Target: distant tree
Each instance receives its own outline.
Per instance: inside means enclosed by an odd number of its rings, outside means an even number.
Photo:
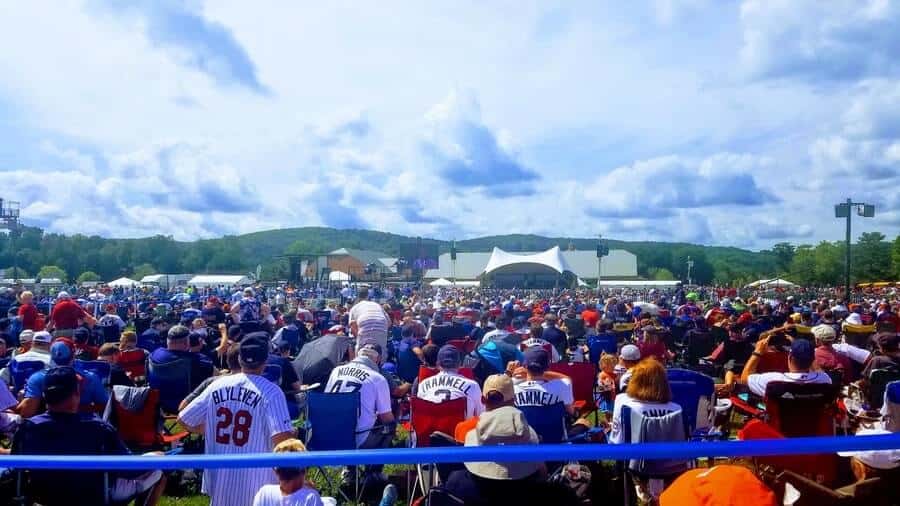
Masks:
[[[135,267],[133,272],[131,278],[135,280],[140,281],[143,277],[155,274],[157,273],[157,269],[151,264],[147,263],[143,263]]]
[[[894,278],[894,280],[900,280],[900,236],[899,234],[893,242],[892,253],[892,263]]]
[[[853,267],[854,278],[859,282],[870,281],[881,281],[890,278],[892,273],[891,264],[891,244],[885,241],[885,235],[879,232],[866,232],[861,235],[856,246],[852,252],[854,256]]]
[[[78,276],[76,280],[77,283],[80,284],[87,282],[98,282],[102,280],[101,276],[95,272],[91,271],[85,271]]]
[[[35,276],[41,280],[45,279],[56,278],[62,280],[63,282],[67,281],[67,273],[61,268],[55,265],[46,265],[41,267]]]
[[[662,281],[672,281],[676,280],[675,275],[669,270],[665,268],[652,268],[648,271],[651,276],[653,280]]]
[[[782,242],[774,245],[771,252],[775,255],[779,270],[784,272],[788,270],[795,253],[795,247],[789,243]]]
[[[814,259],[814,281],[823,285],[833,285],[840,284],[844,270],[844,244],[840,242],[834,243],[826,241],[821,241],[814,249],[813,255]]]
[[[29,277],[26,271],[20,267],[16,268],[11,267],[4,269],[4,277],[10,279],[25,279],[29,278]]]
[[[790,280],[801,285],[808,285],[813,284],[816,280],[815,274],[816,270],[815,263],[815,258],[813,246],[809,245],[800,245],[795,250],[788,271]]]

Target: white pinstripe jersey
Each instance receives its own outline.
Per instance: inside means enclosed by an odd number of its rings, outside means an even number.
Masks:
[[[291,422],[284,395],[279,387],[261,376],[239,373],[217,379],[179,413],[179,418],[186,424],[193,427],[205,426],[205,454],[239,454],[272,452],[272,436],[292,430]],[[209,469],[204,472],[202,492],[210,496],[212,506],[243,506],[252,504],[255,494],[263,485],[278,483],[272,468],[253,468],[249,469]]]

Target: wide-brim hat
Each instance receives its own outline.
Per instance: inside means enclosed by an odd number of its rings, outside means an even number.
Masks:
[[[474,430],[469,431],[465,440],[465,446],[489,446],[527,444],[538,444],[539,439],[536,433],[528,424],[522,412],[513,406],[504,406],[482,414]],[[525,478],[532,475],[542,468],[543,464],[539,462],[466,462],[465,466],[468,471],[481,478],[499,480],[516,480]]]

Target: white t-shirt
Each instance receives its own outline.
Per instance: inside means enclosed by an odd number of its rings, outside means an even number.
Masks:
[[[871,355],[871,352],[865,349],[861,348],[843,342],[833,344],[832,347],[836,352],[846,356],[858,363],[865,364]]]
[[[623,429],[624,423],[629,422],[622,419],[622,410],[623,406],[627,406],[632,410],[646,416],[650,416],[657,417],[676,412],[681,410],[681,406],[673,402],[663,403],[650,403],[637,400],[623,393],[617,395],[615,399],[612,420],[611,429],[608,439],[611,444],[620,444],[625,443]]]
[[[561,361],[560,355],[556,348],[550,343],[544,339],[531,337],[531,338],[524,340],[522,344],[526,349],[533,346],[538,346],[543,347],[549,345],[551,357],[550,358],[552,363]]]
[[[367,300],[362,300],[353,306],[349,312],[349,323],[357,322],[358,330],[356,335],[358,347],[363,345],[367,341],[374,341],[381,345],[382,350],[386,351],[387,339],[387,334],[390,323],[386,314],[381,306],[374,302]]]
[[[205,427],[205,454],[231,454],[268,453],[273,450],[272,437],[293,430],[284,395],[279,387],[261,376],[239,373],[218,378],[179,413],[179,419],[188,426],[196,427],[201,425]],[[267,484],[277,483],[276,477],[271,468],[248,468],[244,469],[209,469],[203,473],[202,493],[211,496],[211,505],[242,505],[251,504],[256,490]]]
[[[279,485],[265,485],[257,492],[253,502],[253,506],[323,506],[323,503],[317,491],[310,488],[304,487],[287,496],[282,495]]]
[[[561,403],[567,407],[571,406],[574,402],[573,392],[570,380],[565,378],[547,381],[545,380],[525,380],[514,384],[515,402],[516,406],[546,406]]]
[[[332,370],[325,391],[331,393],[341,393],[360,392],[360,406],[356,429],[356,438],[357,446],[361,445],[368,437],[368,430],[374,427],[378,415],[391,412],[390,388],[386,379],[377,371],[368,366],[364,360],[358,359],[345,365],[339,366]]]
[[[482,344],[486,344],[492,341],[502,341],[510,333],[502,329],[495,329],[488,332],[483,336],[482,340]]]
[[[478,416],[485,410],[482,401],[482,392],[477,382],[463,376],[454,371],[442,371],[419,383],[416,397],[435,403],[439,403],[465,397],[467,400],[466,419]]]
[[[751,392],[761,397],[765,396],[766,387],[771,382],[811,383],[826,384],[831,384],[831,379],[825,372],[815,372],[799,373],[789,372],[785,373],[777,372],[768,372],[770,373],[752,374],[748,377],[747,385]]]

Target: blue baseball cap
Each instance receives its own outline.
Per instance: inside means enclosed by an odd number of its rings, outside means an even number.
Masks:
[[[806,368],[814,362],[814,348],[811,342],[805,339],[797,338],[792,341],[790,354],[797,366]]]
[[[452,345],[444,345],[439,350],[437,358],[437,363],[441,368],[448,369],[455,369],[459,367],[461,362],[461,355],[458,349]]]
[[[56,342],[51,346],[50,353],[53,363],[57,366],[66,366],[71,364],[73,357],[72,351],[66,343],[62,342]]]

